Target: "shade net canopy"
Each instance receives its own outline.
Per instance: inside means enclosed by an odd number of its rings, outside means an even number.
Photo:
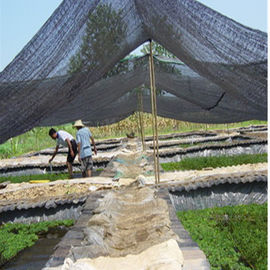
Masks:
[[[151,109],[149,87],[149,71],[148,56],[124,58],[133,50],[146,41],[152,39],[159,43],[175,55],[179,59],[171,59],[156,56],[154,60],[157,90],[157,115],[181,120],[204,123],[227,123],[254,119],[267,120],[267,34],[244,26],[226,17],[194,0],[107,0],[103,1],[91,0],[64,0],[40,30],[15,58],[0,74],[0,144],[10,138],[25,132],[36,126],[46,126],[66,123],[81,119],[90,125],[105,125],[121,120],[138,109],[138,92],[142,90],[143,110],[149,113]]]

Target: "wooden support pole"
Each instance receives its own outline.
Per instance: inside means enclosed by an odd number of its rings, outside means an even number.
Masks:
[[[152,50],[152,41],[150,41],[150,54],[149,58],[150,78],[151,97],[152,113],[152,120],[153,138],[154,162],[155,178],[155,182],[156,184],[160,183],[160,175],[159,154],[158,134],[157,123],[157,111],[156,96],[155,77],[154,68],[154,64]]]
[[[139,124],[139,128],[140,134],[143,150],[144,152],[146,148],[145,143],[145,135],[144,130],[143,113],[143,98],[142,91],[143,87],[141,87],[138,91],[138,108]]]

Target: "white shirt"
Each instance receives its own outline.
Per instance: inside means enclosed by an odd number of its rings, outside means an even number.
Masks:
[[[58,134],[57,141],[57,146],[61,145],[60,144],[64,146],[64,147],[68,147],[68,145],[66,141],[66,139],[67,139],[71,140],[69,141],[74,140],[73,136],[67,132],[62,130],[60,130],[56,133]]]

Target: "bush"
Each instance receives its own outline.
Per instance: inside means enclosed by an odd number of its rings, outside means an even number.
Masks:
[[[230,270],[267,269],[267,204],[259,205],[251,204],[253,205],[229,206],[220,208],[216,208],[179,212],[177,214],[183,225],[190,233],[193,240],[197,242],[208,258],[211,265],[211,269],[216,270]]]

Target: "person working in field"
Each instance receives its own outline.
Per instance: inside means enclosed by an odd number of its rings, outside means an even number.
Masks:
[[[49,164],[53,160],[57,153],[60,145],[61,145],[68,148],[67,164],[69,176],[71,178],[73,178],[73,174],[72,167],[73,162],[77,154],[77,144],[75,140],[72,135],[65,131],[61,130],[58,131],[58,133],[55,129],[51,128],[49,131],[49,135],[50,135],[52,139],[57,140],[57,144],[54,152],[50,160],[49,159]]]
[[[81,163],[82,175],[84,177],[91,177],[92,173],[93,164],[92,155],[91,142],[92,142],[94,149],[94,153],[97,154],[97,151],[94,139],[90,131],[87,127],[85,127],[81,120],[79,120],[75,122],[73,126],[77,128],[77,130],[76,139],[78,147],[78,154],[79,162]]]

